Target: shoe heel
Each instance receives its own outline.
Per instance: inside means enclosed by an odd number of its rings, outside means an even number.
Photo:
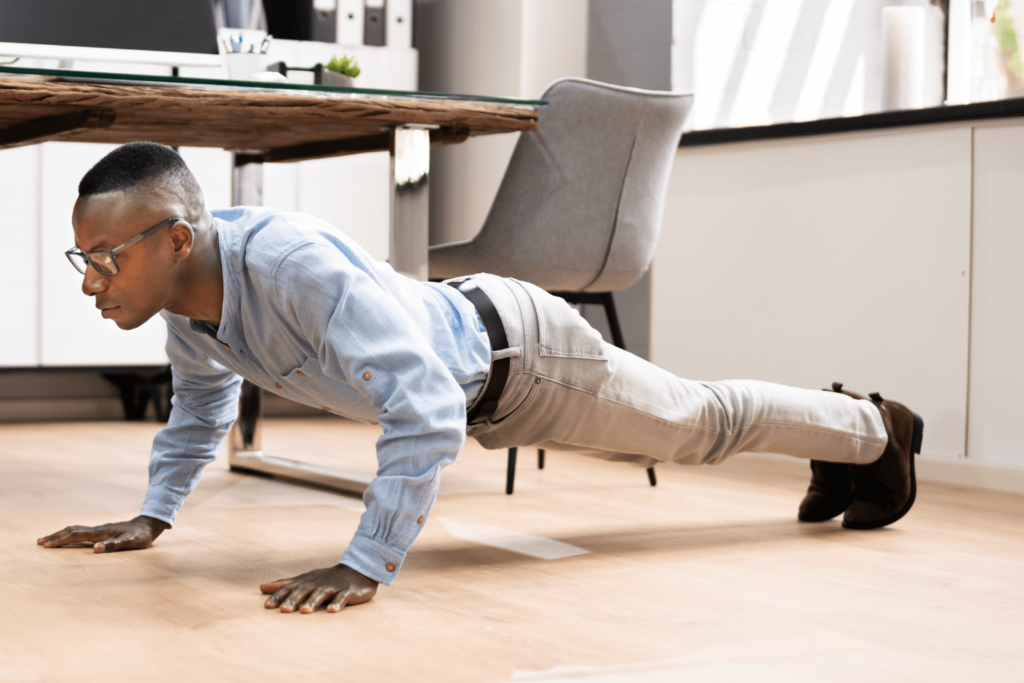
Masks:
[[[921,452],[923,436],[923,419],[917,414],[913,412],[913,435],[911,447],[911,452],[914,454],[920,454]]]

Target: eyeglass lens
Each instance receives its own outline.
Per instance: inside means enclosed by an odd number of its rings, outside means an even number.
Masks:
[[[117,270],[112,257],[109,253],[94,253],[87,258],[84,254],[71,252],[68,255],[72,263],[79,272],[85,274],[88,265],[91,264],[100,274],[107,275],[111,275],[115,274]]]

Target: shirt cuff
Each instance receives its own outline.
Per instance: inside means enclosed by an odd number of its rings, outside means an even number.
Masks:
[[[158,519],[173,527],[178,511],[184,501],[184,497],[162,486],[157,485],[149,487],[140,514]]]
[[[343,555],[341,563],[353,569],[367,577],[387,586],[391,586],[405,558],[405,551],[392,547],[368,537],[357,533]]]

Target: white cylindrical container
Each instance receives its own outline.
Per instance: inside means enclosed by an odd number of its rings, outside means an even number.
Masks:
[[[250,53],[241,52],[239,53],[228,53],[224,55],[228,70],[230,80],[250,80],[251,75],[266,71],[267,67],[271,60],[267,54],[258,52]]]
[[[882,109],[889,110],[919,108],[923,106],[924,84],[925,30],[925,8],[900,6],[882,8],[882,57],[883,79]]]

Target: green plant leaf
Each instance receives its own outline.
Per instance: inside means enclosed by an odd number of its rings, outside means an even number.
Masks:
[[[326,69],[354,78],[358,77],[361,71],[356,62],[346,55],[339,59],[336,55],[332,55],[332,58],[325,67]]]

